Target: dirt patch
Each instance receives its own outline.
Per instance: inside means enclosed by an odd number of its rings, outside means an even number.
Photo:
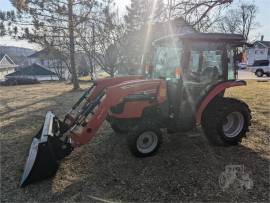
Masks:
[[[126,146],[125,135],[118,135],[112,132],[106,123],[91,143],[75,151],[61,163],[60,168],[55,177],[52,179],[35,184],[23,189],[19,189],[19,180],[32,137],[37,131],[43,121],[45,113],[49,110],[53,110],[61,118],[83,92],[71,92],[71,86],[63,83],[50,83],[31,86],[1,87],[0,94],[1,138],[1,202],[66,202],[113,201],[136,202],[209,201],[214,202],[218,201],[227,202],[231,201],[252,202],[269,202],[269,196],[269,105],[270,99],[268,83],[258,83],[254,81],[249,81],[248,86],[229,90],[227,95],[243,99],[249,104],[253,112],[253,124],[247,138],[243,140],[242,145],[228,148],[218,147],[210,147],[200,130],[195,137],[193,133],[170,135],[164,136],[164,142],[160,151],[156,156],[144,159],[135,158],[131,155]],[[220,178],[226,167],[231,165],[244,167],[245,172],[253,185],[251,189],[240,188],[238,183],[233,184],[223,190],[219,182]]]

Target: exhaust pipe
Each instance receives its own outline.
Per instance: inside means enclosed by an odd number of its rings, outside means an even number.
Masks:
[[[61,139],[61,135],[64,130],[63,129],[62,124],[52,112],[47,112],[43,126],[37,135],[33,138],[29,153],[20,182],[20,186],[23,187],[31,183],[43,180],[54,176],[59,166],[59,162],[65,157],[69,155],[73,150],[73,148],[69,142],[65,139]]]

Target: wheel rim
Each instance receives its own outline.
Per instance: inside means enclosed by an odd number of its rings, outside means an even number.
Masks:
[[[157,147],[158,143],[158,138],[155,132],[149,131],[142,133],[138,138],[136,143],[138,151],[140,151],[142,153],[149,153],[151,152]]]
[[[263,76],[263,73],[261,71],[257,71],[257,76],[259,77]]]
[[[229,114],[228,114],[223,125],[223,132],[226,137],[232,138],[238,136],[239,134],[242,130],[244,126],[244,116],[239,112],[233,112]]]

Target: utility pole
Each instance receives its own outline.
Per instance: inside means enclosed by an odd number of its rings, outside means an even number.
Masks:
[[[75,63],[75,46],[74,31],[74,27],[73,10],[73,0],[68,0],[68,15],[69,23],[68,28],[69,26],[69,32],[70,52],[70,62],[71,68],[70,66],[72,77],[73,89],[76,90],[80,88],[77,75]]]

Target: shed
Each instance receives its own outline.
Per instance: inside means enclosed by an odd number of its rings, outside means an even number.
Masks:
[[[45,68],[38,64],[35,63],[29,66],[23,67],[17,70],[16,72],[6,75],[6,78],[25,78],[36,79],[39,81],[46,81],[55,80],[59,80],[59,79],[55,73]]]

